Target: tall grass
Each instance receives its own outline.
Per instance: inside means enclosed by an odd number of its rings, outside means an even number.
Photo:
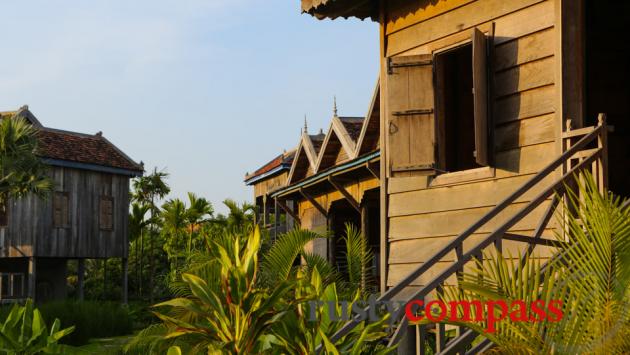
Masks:
[[[74,325],[76,326],[75,331],[62,339],[62,342],[71,345],[82,345],[88,343],[88,339],[95,338],[111,337],[131,334],[133,327],[133,320],[128,308],[116,302],[90,301],[80,302],[68,300],[46,303],[38,306],[44,318],[48,322],[52,322],[56,317],[60,319],[62,328]]]

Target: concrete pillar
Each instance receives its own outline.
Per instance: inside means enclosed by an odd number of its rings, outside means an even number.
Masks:
[[[85,264],[85,259],[78,259],[77,277],[78,281],[78,286],[77,293],[79,301],[83,301],[84,299],[84,286]]]
[[[122,278],[122,303],[127,305],[128,301],[128,259],[126,258],[122,258],[122,273],[123,271]]]
[[[26,295],[34,301],[32,302],[36,302],[36,258],[34,257],[29,257],[28,266],[28,295]]]

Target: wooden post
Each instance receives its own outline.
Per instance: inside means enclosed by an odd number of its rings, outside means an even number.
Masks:
[[[122,269],[123,267],[122,273],[123,271],[122,280],[122,303],[126,305],[127,303],[128,305],[128,258],[124,257],[126,258],[122,258]]]
[[[78,281],[78,297],[79,301],[83,301],[84,299],[84,286],[85,264],[85,259],[78,259],[77,277]]]
[[[267,195],[264,195],[263,198],[263,208],[262,225],[266,227],[269,223],[269,212],[268,199]]]
[[[106,300],[106,294],[107,276],[107,258],[104,258],[103,261],[103,292],[102,296],[103,300]]]
[[[32,256],[29,258],[28,267],[28,297],[32,299],[34,303],[35,301],[36,303],[36,258]]]
[[[274,199],[274,218],[273,229],[274,231],[273,236],[273,240],[276,241],[277,239],[277,229],[279,224],[278,217],[278,200],[276,199]]]
[[[290,213],[285,213],[286,217],[285,223],[286,231],[287,232],[291,231],[294,227],[294,220]],[[294,201],[287,201],[287,207],[292,210],[295,211],[295,205]]]
[[[369,211],[368,204],[364,201],[360,208],[361,212],[361,236],[365,243],[365,247],[369,249],[369,239],[370,241],[369,234]],[[366,276],[367,270],[365,270],[364,264],[362,267],[361,286],[363,290],[366,290],[367,284]]]
[[[598,126],[601,126],[601,130],[600,134],[597,139],[598,147],[602,149],[601,155],[597,162],[598,174],[597,178],[599,187],[601,193],[607,193],[608,183],[608,147],[607,140],[608,128],[606,122],[606,114],[600,113],[598,116]]]

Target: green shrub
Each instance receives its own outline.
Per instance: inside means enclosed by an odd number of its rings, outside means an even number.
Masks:
[[[58,301],[42,304],[39,308],[45,319],[52,319],[59,318],[63,327],[76,326],[75,331],[61,340],[64,344],[79,345],[87,344],[89,339],[126,335],[132,333],[133,319],[127,307],[115,302],[108,302],[88,301],[80,302],[67,300],[65,301]]]
[[[72,326],[62,330],[60,328],[60,323],[59,319],[55,319],[49,330],[39,310],[33,306],[32,300],[28,299],[23,306],[16,304],[13,305],[9,313],[0,325],[0,349],[4,354],[15,355],[27,355],[45,353],[52,354],[68,354],[75,353],[75,349],[66,345],[62,345],[58,344],[60,339],[73,332],[74,328]]]

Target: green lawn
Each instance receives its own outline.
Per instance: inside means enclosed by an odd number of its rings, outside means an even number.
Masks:
[[[133,337],[133,335],[129,335],[125,336],[95,339],[91,340],[89,344],[79,347],[79,349],[85,351],[86,354],[106,355],[115,354],[121,354],[120,350],[129,339]]]

